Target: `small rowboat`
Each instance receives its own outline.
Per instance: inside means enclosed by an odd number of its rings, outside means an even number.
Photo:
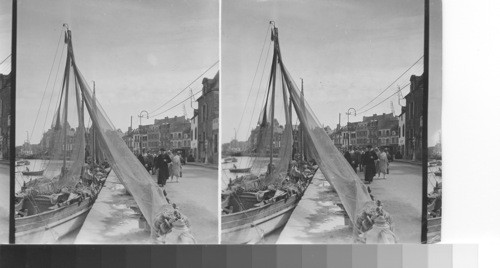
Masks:
[[[235,173],[245,173],[250,172],[251,168],[252,167],[247,167],[249,168],[233,168],[229,169],[230,172]]]
[[[26,160],[19,160],[21,161],[16,161],[15,165],[18,166],[30,165],[30,161]]]
[[[236,159],[238,158],[232,157],[228,158],[225,158],[223,162],[223,164],[231,163],[239,161]]]
[[[23,171],[22,174],[26,176],[39,176],[43,175],[44,170],[39,170],[41,171]]]

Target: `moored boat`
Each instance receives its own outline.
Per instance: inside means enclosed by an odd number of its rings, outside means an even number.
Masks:
[[[278,30],[271,21],[271,41],[274,45],[269,79],[258,124],[251,132],[251,145],[249,152],[253,159],[260,158],[260,162],[252,161],[249,175],[245,175],[229,181],[227,189],[222,193],[224,199],[230,196],[221,218],[221,243],[255,243],[260,241],[264,236],[285,225],[319,168],[327,181],[338,194],[348,219],[355,223],[364,212],[375,206],[367,188],[334,144],[304,98],[304,91],[298,88],[284,65],[279,44]],[[282,97],[285,123],[282,127],[275,116],[275,100]],[[293,131],[292,117],[295,113],[300,124],[297,131]],[[359,229],[353,227],[353,243],[359,236]],[[274,131],[280,131],[280,140],[276,139]],[[261,167],[262,157],[270,160]]]
[[[229,171],[233,173],[246,173],[250,172],[251,168],[252,167],[247,167],[249,168],[230,168]]]
[[[39,170],[41,171],[23,171],[22,174],[26,176],[39,176],[43,175],[44,170]]]

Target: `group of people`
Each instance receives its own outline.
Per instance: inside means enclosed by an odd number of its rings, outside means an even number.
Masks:
[[[384,149],[374,148],[369,144],[364,150],[359,149],[345,150],[344,156],[355,172],[358,172],[358,167],[360,172],[364,171],[365,179],[365,183],[370,184],[375,176],[378,175],[378,178],[387,179],[386,175],[389,174],[389,161],[391,157],[387,148]]]
[[[158,172],[157,178],[157,182],[160,187],[165,187],[166,181],[170,178],[172,182],[175,178],[177,183],[182,176],[182,157],[180,153],[170,151],[167,151],[162,147],[158,155],[152,154],[148,151],[147,153],[137,155],[138,159],[148,172],[154,175]]]

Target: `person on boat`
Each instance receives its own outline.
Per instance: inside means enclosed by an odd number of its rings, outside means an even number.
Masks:
[[[369,184],[373,181],[373,177],[375,176],[376,172],[376,167],[375,162],[378,158],[377,154],[373,151],[372,145],[368,145],[366,150],[364,159],[365,171],[365,182]]]
[[[169,176],[169,172],[168,167],[169,167],[169,163],[171,163],[171,159],[167,154],[165,149],[161,147],[160,151],[160,155],[157,158],[156,165],[158,169],[158,175],[157,179],[158,185],[163,188]]]
[[[382,173],[383,177],[381,178],[386,179],[386,175],[388,172],[388,167],[389,163],[388,161],[388,157],[385,151],[383,150],[382,150],[379,155],[379,160],[378,164],[379,168],[378,167],[379,172],[379,176],[380,178],[380,173]]]
[[[174,153],[169,153],[172,155],[170,155],[172,159],[172,173],[170,173],[171,178],[172,182],[174,177],[176,178],[176,182],[179,182],[179,177],[181,177],[182,168],[181,159],[179,155],[174,150]]]
[[[371,218],[372,223],[373,221],[373,225],[370,230],[366,232],[366,244],[394,244],[398,242],[397,237],[394,232],[394,228],[392,218],[389,213],[384,210],[381,205],[376,208],[375,214]],[[380,200],[376,203],[380,204]]]

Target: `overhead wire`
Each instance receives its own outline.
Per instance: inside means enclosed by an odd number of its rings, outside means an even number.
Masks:
[[[361,110],[367,106],[374,101],[385,92],[393,85],[405,74],[419,62],[423,59],[424,56],[423,55],[416,61],[407,69],[391,83],[383,90],[376,96],[371,100],[369,102],[362,106],[355,110]]]
[[[381,104],[390,98],[398,93],[411,84],[412,83],[407,83],[406,85],[398,89],[397,91],[386,98],[373,106],[363,111],[357,113],[357,115],[359,115],[365,113]]]
[[[192,99],[190,95],[189,97],[185,99],[173,106],[157,114],[149,116],[150,117],[156,117],[169,111],[172,110],[172,109],[177,107],[188,100]],[[193,95],[195,95],[201,92],[204,89],[200,89],[200,90],[194,93]]]
[[[381,101],[376,104],[364,109],[362,111],[355,113],[358,115],[365,113],[373,109],[389,99],[400,92],[405,88],[411,84],[412,83],[408,83],[404,86],[400,88],[390,95]],[[403,81],[401,80],[407,81],[410,80],[410,79],[413,74],[407,74],[406,77],[405,76],[403,80],[403,76],[400,76],[400,79],[399,79],[394,82]],[[424,65],[420,66],[416,69],[414,69],[414,73],[419,73],[423,71],[423,66]]]
[[[185,87],[173,97],[157,108],[149,112],[150,113],[154,113],[169,103],[173,100],[183,92],[187,89],[195,82],[205,74],[211,69],[219,63],[219,60],[218,60],[213,64],[201,74],[198,76]]]

